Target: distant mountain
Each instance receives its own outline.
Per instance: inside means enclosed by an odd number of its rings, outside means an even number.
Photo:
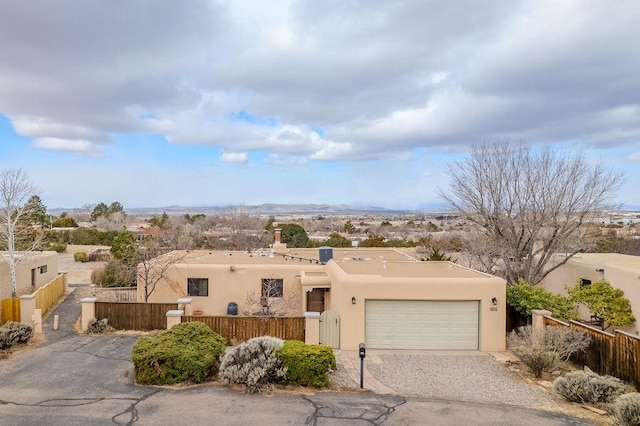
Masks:
[[[267,203],[259,205],[252,205],[234,206],[234,208],[245,211],[252,214],[265,215],[338,215],[379,214],[408,214],[422,212],[418,211],[398,209],[391,209],[374,206],[360,206],[317,204],[284,204]],[[149,216],[165,212],[169,215],[197,214],[199,213],[211,215],[229,213],[230,206],[185,206],[171,205],[173,206],[157,207],[125,208],[125,210],[129,215],[142,216]],[[49,213],[57,215],[64,211],[71,212],[76,209],[70,208],[54,208],[48,210]]]

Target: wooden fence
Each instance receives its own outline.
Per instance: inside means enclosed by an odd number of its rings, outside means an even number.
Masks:
[[[47,311],[53,306],[64,292],[64,274],[60,274],[51,281],[34,292],[36,309],[41,309],[43,317]]]
[[[137,287],[102,287],[100,288],[95,288],[94,293],[97,298],[101,301],[108,302],[137,302]]]
[[[15,321],[19,322],[21,318],[20,303],[20,299],[16,298],[10,298],[8,299],[3,299],[1,302],[1,309],[0,324],[3,324],[9,321]]]
[[[640,337],[618,330],[613,333],[608,333],[593,327],[572,320],[568,324],[550,317],[544,317],[544,325],[567,327],[583,330],[591,336],[592,340],[586,351],[575,355],[571,358],[578,364],[585,365],[595,372],[602,375],[606,374],[617,377],[633,384],[640,389]]]
[[[305,317],[283,317],[269,318],[253,317],[231,316],[182,316],[182,322],[187,322],[198,321],[203,322],[207,325],[214,331],[227,339],[228,343],[231,344],[244,341],[254,337],[265,336],[269,336],[276,337],[287,340],[296,340],[305,341]]]
[[[162,330],[166,329],[166,315],[169,310],[177,310],[179,306],[175,303],[171,304],[151,303],[104,302],[95,302],[95,315],[97,320],[107,318],[109,325],[118,330],[136,330],[141,331],[158,330]]]

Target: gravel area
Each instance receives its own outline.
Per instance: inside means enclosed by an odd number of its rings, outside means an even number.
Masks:
[[[489,354],[466,355],[458,354],[437,354],[425,353],[418,355],[390,354],[377,355],[383,363],[379,364],[369,363],[367,368],[378,381],[401,395],[497,404],[507,404],[535,408],[548,408],[562,402],[555,396],[536,385],[528,383],[515,372],[510,370],[506,364],[497,361]]]

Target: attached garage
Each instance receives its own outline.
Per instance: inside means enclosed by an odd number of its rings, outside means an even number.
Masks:
[[[436,301],[414,300],[367,300],[365,307],[365,341],[368,348],[375,349],[421,349],[444,350],[479,350],[479,300]]]

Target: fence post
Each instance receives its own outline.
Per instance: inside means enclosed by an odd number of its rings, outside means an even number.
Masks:
[[[544,316],[550,316],[552,312],[545,310],[532,310],[532,325],[534,330],[544,330]]]
[[[34,327],[34,333],[37,334],[42,334],[42,310],[40,309],[34,309],[34,313],[32,316],[32,323]]]
[[[35,295],[30,294],[26,295],[20,296],[20,322],[26,324],[32,325],[32,317],[36,308],[36,304]]]
[[[172,328],[173,326],[181,323],[181,318],[184,312],[183,310],[169,310],[166,314],[166,329],[168,330]]]
[[[192,301],[192,298],[180,298],[177,300],[178,306],[179,304],[178,309],[183,309],[184,311],[184,315],[187,316],[191,316],[192,314],[192,309],[191,305]],[[179,305],[183,305],[182,307]]]
[[[312,345],[318,345],[320,342],[320,312],[304,312],[305,322],[305,343]]]
[[[67,272],[64,272],[62,273],[63,277],[63,294],[66,294],[68,291],[68,277]]]
[[[81,299],[82,306],[81,323],[81,328],[82,332],[87,331],[89,323],[91,319],[96,319],[95,314],[95,304],[99,299],[95,297],[88,297]]]

